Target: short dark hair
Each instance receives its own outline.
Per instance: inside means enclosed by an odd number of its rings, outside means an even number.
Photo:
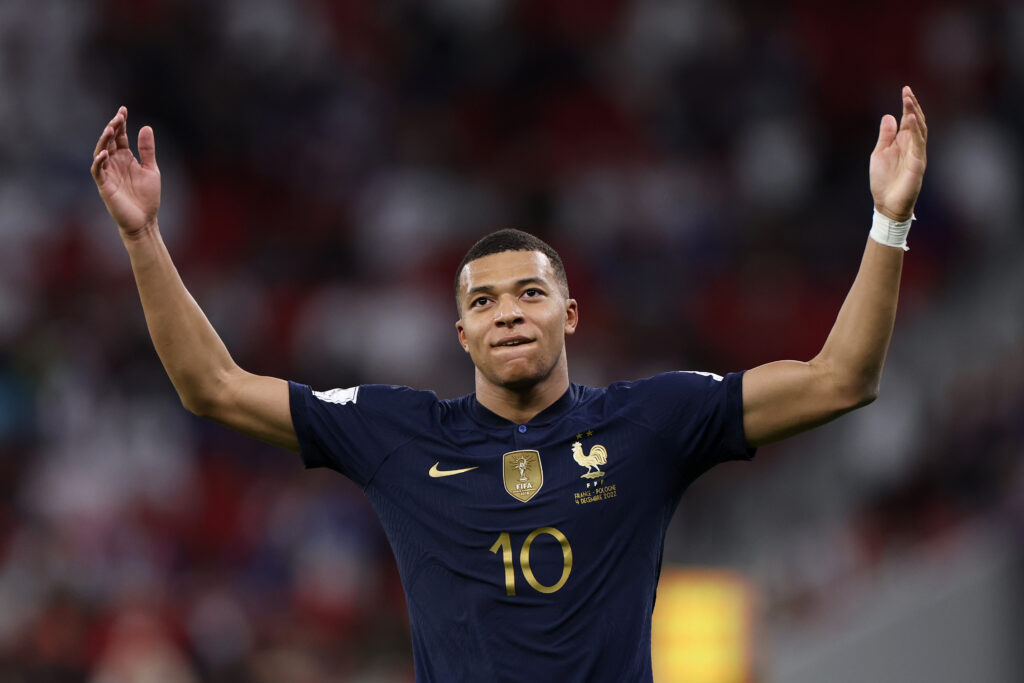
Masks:
[[[457,309],[461,315],[460,286],[461,276],[465,267],[469,263],[482,257],[506,251],[537,251],[547,256],[563,294],[568,297],[568,284],[564,265],[557,251],[538,237],[517,229],[502,229],[487,235],[478,241],[469,249],[456,270],[454,288]]]

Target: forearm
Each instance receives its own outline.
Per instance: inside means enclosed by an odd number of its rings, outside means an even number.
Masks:
[[[158,227],[154,225],[153,229],[122,238],[129,255],[150,335],[158,355],[184,406],[194,413],[205,414],[229,375],[238,369],[225,346],[200,308],[185,287],[161,238]]]
[[[877,396],[883,366],[894,325],[904,251],[899,248],[884,246],[868,238],[860,267],[853,284],[841,308],[836,321],[821,351],[813,361],[825,365],[840,390],[851,392],[863,402],[869,401]]]
[[[909,85],[902,90],[903,116],[898,128],[895,117],[886,114],[880,121],[878,141],[870,159],[869,176],[876,214],[858,273],[821,352],[808,362],[778,361],[753,368],[743,375],[743,406],[745,435],[750,445],[763,445],[823,424],[873,400],[878,394],[882,370],[894,326],[907,227],[891,223],[911,220],[925,171],[927,130],[923,113]],[[895,246],[886,246],[875,239]]]

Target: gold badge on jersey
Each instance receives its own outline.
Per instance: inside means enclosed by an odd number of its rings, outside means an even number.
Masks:
[[[543,472],[538,450],[520,450],[507,453],[503,455],[503,478],[506,491],[514,498],[522,502],[527,502],[539,491],[543,484]]]
[[[581,441],[577,441],[572,444],[572,452],[575,462],[588,470],[580,476],[587,479],[604,478],[605,474],[599,467],[607,464],[607,449],[601,445],[594,445],[590,450],[589,454],[585,453]]]
[[[593,430],[588,430],[584,433],[577,434],[577,440],[570,445],[573,459],[580,467],[586,469],[579,478],[587,480],[586,488],[574,493],[574,502],[578,505],[583,505],[595,502],[609,500],[618,496],[617,484],[605,484],[605,479],[608,460],[608,451],[606,447],[597,443],[587,451],[583,445],[582,440],[584,436],[593,436]]]

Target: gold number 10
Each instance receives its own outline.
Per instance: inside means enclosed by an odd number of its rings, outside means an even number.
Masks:
[[[561,589],[568,579],[572,569],[573,561],[572,551],[568,540],[562,532],[553,527],[542,527],[532,531],[525,539],[520,554],[520,563],[523,575],[530,586],[539,592],[547,594],[553,593]],[[536,579],[530,567],[530,550],[533,542],[540,534],[549,534],[559,541],[563,556],[563,570],[558,582],[550,586],[545,586]],[[502,532],[489,550],[493,553],[497,553],[501,548],[504,562],[506,592],[508,596],[515,596],[515,578],[511,537],[508,532]]]

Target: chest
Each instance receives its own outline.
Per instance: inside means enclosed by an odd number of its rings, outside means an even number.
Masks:
[[[570,423],[543,430],[510,425],[503,433],[486,435],[423,435],[386,461],[375,478],[373,498],[410,591],[422,581],[432,581],[429,594],[455,591],[467,596],[467,586],[476,586],[484,594],[510,600],[569,594],[610,584],[603,577],[617,567],[632,566],[629,576],[649,576],[654,570],[673,495],[672,455],[654,434],[628,421]],[[421,571],[424,566],[434,566],[436,571]]]
[[[561,525],[567,528],[637,516],[661,504],[671,488],[673,454],[666,453],[664,445],[652,433],[627,421],[613,419],[605,422],[577,421],[545,428],[513,425],[487,434],[423,434],[383,464],[376,479],[396,503],[408,509],[426,529],[456,537],[497,531],[528,532],[536,528]]]

